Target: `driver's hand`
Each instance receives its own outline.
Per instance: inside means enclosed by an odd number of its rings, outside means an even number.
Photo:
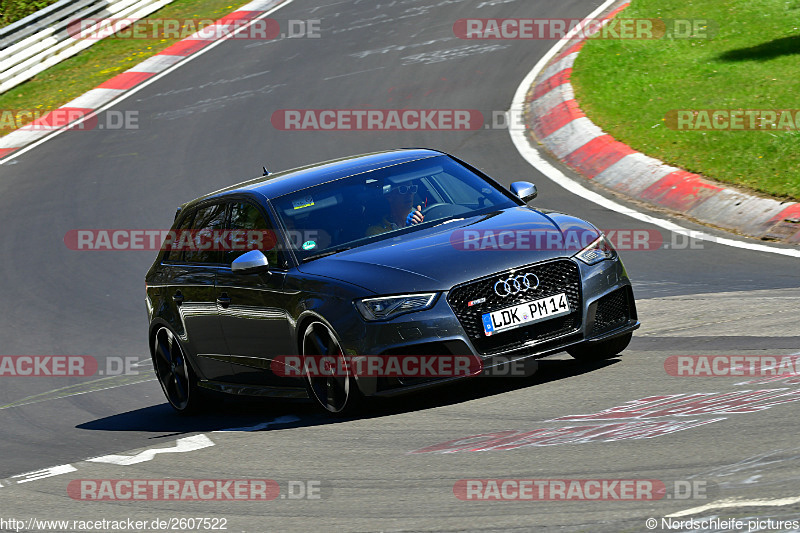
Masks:
[[[424,217],[421,212],[421,205],[417,205],[415,209],[410,212],[406,220],[406,225],[408,226],[414,224],[418,224],[424,221]]]

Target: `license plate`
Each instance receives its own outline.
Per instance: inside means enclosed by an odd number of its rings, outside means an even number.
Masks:
[[[490,336],[495,333],[507,330],[571,313],[566,293],[560,293],[554,295],[498,310],[483,314],[482,319],[486,336]]]

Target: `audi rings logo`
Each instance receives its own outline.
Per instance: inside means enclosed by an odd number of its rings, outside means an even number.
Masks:
[[[501,297],[505,297],[527,291],[538,287],[540,282],[537,276],[531,273],[516,276],[505,280],[497,281],[494,285],[494,292]]]

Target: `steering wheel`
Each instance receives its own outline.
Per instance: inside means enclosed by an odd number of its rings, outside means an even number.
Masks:
[[[449,206],[453,204],[445,203],[435,203],[430,205],[429,205],[422,209],[421,212],[424,217],[434,209],[440,207]]]

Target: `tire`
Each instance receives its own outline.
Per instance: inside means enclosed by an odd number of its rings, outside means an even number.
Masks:
[[[353,415],[362,407],[363,397],[354,378],[349,372],[343,376],[313,376],[309,374],[309,369],[317,365],[304,365],[306,369],[306,386],[309,398],[328,415],[334,417],[341,417]],[[343,361],[344,355],[339,342],[334,332],[325,324],[320,321],[315,321],[308,325],[303,334],[301,347],[303,356],[333,356]],[[340,368],[346,368],[345,364],[339,364]]]
[[[627,334],[597,343],[582,343],[567,349],[567,352],[574,358],[581,361],[598,361],[607,359],[616,356],[627,348],[632,338],[632,332]]]
[[[169,328],[160,325],[153,338],[152,358],[156,375],[168,402],[176,412],[182,415],[192,415],[203,411],[206,406],[206,398],[198,388],[196,375],[186,357],[180,342]]]

